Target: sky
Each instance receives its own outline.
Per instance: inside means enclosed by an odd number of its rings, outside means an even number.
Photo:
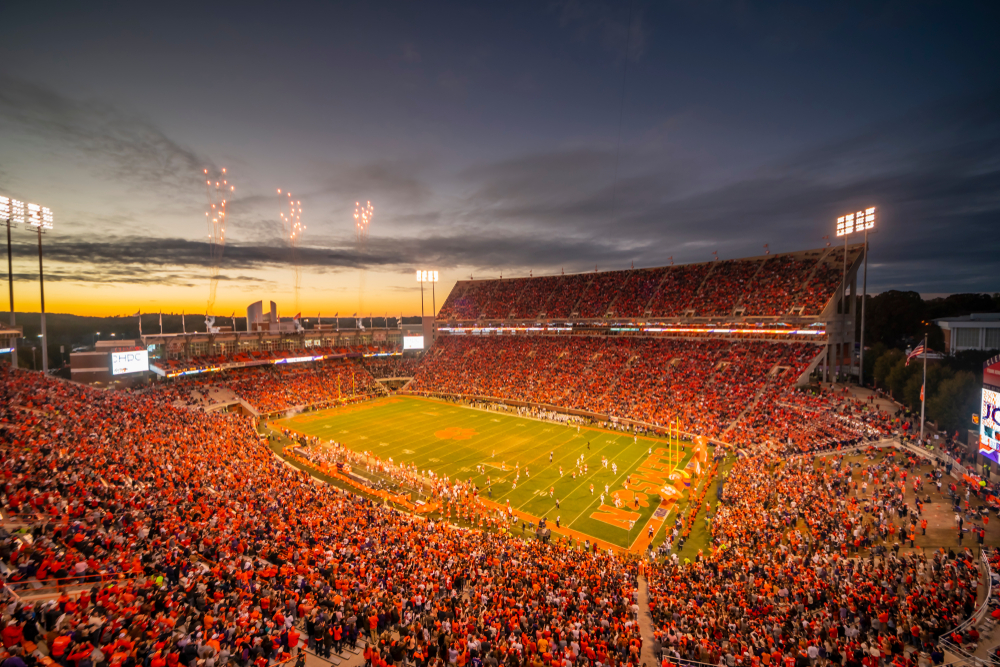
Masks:
[[[838,215],[870,206],[878,207],[877,233],[872,235],[869,291],[914,290],[927,295],[1000,290],[997,232],[1000,219],[1000,4],[993,2],[748,2],[744,0],[537,0],[532,2],[4,3],[0,9],[0,194],[51,207],[56,227],[44,237],[46,310],[91,316],[163,311],[228,315],[259,299],[275,300],[282,315],[420,314],[416,269],[438,269],[437,308],[458,279],[618,269],[750,256],[823,247]],[[38,310],[37,237],[20,228],[13,232],[16,311]],[[204,169],[215,176],[224,167],[232,185],[224,247],[211,247]],[[287,191],[301,204],[303,231],[294,245],[281,219]],[[367,240],[357,239],[354,215],[357,201],[374,207]]]

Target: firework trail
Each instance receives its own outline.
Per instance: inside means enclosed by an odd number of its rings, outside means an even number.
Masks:
[[[294,311],[300,312],[299,300],[301,283],[301,269],[297,249],[299,240],[306,227],[301,224],[302,207],[300,201],[291,199],[291,193],[286,191],[284,200],[287,204],[288,212],[279,212],[283,227],[292,249],[292,260],[294,271]],[[280,196],[283,191],[279,188],[277,191]]]
[[[218,284],[218,277],[225,246],[228,209],[228,201],[235,188],[229,181],[226,168],[222,168],[220,173],[213,176],[207,168],[202,171],[205,179],[208,206],[206,213],[211,260],[210,275],[210,291],[205,314],[211,314],[214,309]]]
[[[354,213],[356,237],[356,247],[359,255],[364,254],[367,250],[367,244],[370,224],[373,218],[373,208],[370,201],[367,201],[365,206],[361,206],[360,202],[356,202],[356,208]],[[363,297],[365,285],[365,270],[363,266],[359,271],[359,314],[364,311]]]

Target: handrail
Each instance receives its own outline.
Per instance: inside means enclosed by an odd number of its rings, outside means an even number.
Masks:
[[[954,654],[963,656],[964,660],[972,662],[976,665],[984,665],[986,662],[970,653],[950,640],[951,636],[956,633],[962,634],[973,625],[979,623],[985,615],[990,603],[992,594],[992,570],[986,552],[980,552],[980,559],[983,565],[986,578],[986,593],[984,600],[964,622],[953,628],[943,633],[938,643],[939,647]]]
[[[66,587],[75,585],[86,586],[127,583],[139,581],[140,577],[125,578],[125,573],[114,573],[100,572],[49,580],[37,581],[26,580],[15,582],[5,581],[3,585],[18,599],[26,595],[48,594],[52,592],[64,592]],[[71,593],[75,594],[83,592],[82,590]],[[34,587],[37,582],[40,586]]]

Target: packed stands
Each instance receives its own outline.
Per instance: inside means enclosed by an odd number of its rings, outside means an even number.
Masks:
[[[544,311],[547,318],[563,318],[568,317],[574,312],[576,304],[589,285],[593,276],[592,274],[563,275],[545,304]]]
[[[525,281],[514,307],[513,315],[515,319],[531,319],[537,317],[545,310],[548,299],[553,293],[561,280],[561,276],[547,276],[538,278],[520,279]]]
[[[364,366],[349,360],[326,360],[291,364],[271,364],[238,368],[211,374],[178,377],[169,382],[160,384],[157,388],[167,392],[196,392],[201,396],[211,396],[217,392],[228,392],[244,400],[260,414],[267,415],[307,407],[319,407],[334,404],[344,399],[360,396],[371,396],[381,393],[377,383]]]
[[[513,310],[517,298],[530,279],[523,279],[503,280],[498,281],[483,312],[486,317],[496,319],[506,319]]]
[[[626,318],[634,318],[643,316],[646,308],[652,297],[657,291],[665,277],[670,271],[669,267],[668,268],[654,269],[630,271],[613,306],[614,314],[619,317]]]
[[[680,317],[688,310],[690,303],[714,267],[714,264],[699,264],[671,267],[664,276],[664,280],[659,289],[654,295],[649,306],[650,315],[656,317]]]
[[[611,271],[594,274],[589,285],[580,298],[579,317],[589,319],[603,317],[626,285],[630,272],[626,271]]]
[[[227,368],[271,364],[284,360],[309,358],[320,359],[334,359],[353,358],[395,350],[384,346],[367,345],[346,347],[315,347],[269,350],[247,350],[224,354],[194,356],[186,359],[174,358],[155,359],[151,363],[160,373],[169,377],[183,373],[194,373],[217,369],[221,367]]]
[[[743,446],[769,442],[782,451],[802,452],[886,437],[899,426],[878,410],[827,392],[817,396],[796,388],[799,379],[821,351],[815,344],[738,339],[521,336],[442,336],[426,355],[409,391],[524,402],[592,413],[600,418],[630,420],[660,427],[679,424],[683,431]]]
[[[360,363],[373,378],[378,379],[401,377],[413,377],[420,362],[419,357],[411,356],[394,355],[392,356],[376,356],[361,358]]]
[[[32,525],[32,538],[0,533],[0,555],[9,571],[4,582],[4,654],[42,647],[59,665],[227,665],[264,667],[285,661],[308,644],[321,657],[364,638],[370,642],[372,664],[401,663],[404,647],[416,665],[455,663],[455,654],[511,666],[542,660],[568,666],[585,654],[608,665],[638,661],[640,639],[632,605],[636,586],[636,562],[605,553],[488,532],[460,530],[418,519],[311,479],[279,462],[259,440],[249,418],[176,408],[156,392],[105,392],[48,378],[44,375],[0,368],[0,471],[3,477],[2,511]],[[15,596],[54,580],[82,585],[50,604],[33,605]]]
[[[976,603],[979,571],[971,550],[948,554],[940,550],[899,555],[889,548],[901,537],[888,527],[897,513],[909,542],[916,531],[915,511],[901,502],[907,471],[913,471],[918,463],[910,460],[902,472],[898,461],[879,460],[860,471],[840,457],[782,459],[761,453],[738,460],[726,481],[725,496],[710,524],[714,542],[711,553],[689,565],[680,563],[676,555],[650,569],[650,606],[665,658],[675,664],[688,660],[712,664],[813,664],[820,659],[832,665],[914,664],[919,651],[933,651],[941,663],[937,641],[972,613]],[[885,475],[884,485],[876,483],[872,499],[858,497],[858,482],[871,472],[876,480]],[[858,557],[860,550],[881,557]]]
[[[760,270],[765,262],[750,260],[725,260],[713,264],[710,279],[704,281],[700,289],[696,291],[687,307],[700,316],[721,316],[731,314],[745,293],[762,293],[762,288],[752,280]],[[774,298],[771,294],[765,293],[767,298]]]
[[[437,315],[440,320],[469,321],[479,319],[531,319],[543,314],[550,319],[568,318],[599,319],[611,313],[618,318],[637,318],[647,313],[653,317],[777,317],[794,314],[805,316],[819,316],[834,295],[842,279],[844,249],[839,247],[803,252],[648,269],[639,269],[529,278],[458,281]],[[847,259],[852,263],[860,254],[861,246],[850,246]]]
[[[765,341],[569,336],[442,336],[427,354],[409,390],[519,401],[664,426],[677,423],[686,432],[722,439],[727,429],[734,429],[738,443],[752,437],[785,441],[786,430],[759,399],[766,398],[766,406],[774,405],[776,397],[795,396],[794,386],[821,349],[807,343],[781,343]],[[814,437],[829,435],[837,442],[869,435],[867,430],[844,424],[838,431],[817,433]],[[748,409],[750,424],[742,415]],[[797,409],[789,402],[789,412]]]
[[[32,526],[31,536],[0,533],[0,557],[5,567],[4,653],[42,645],[59,665],[108,664],[268,667],[309,646],[322,657],[364,638],[373,665],[408,660],[421,667],[477,661],[511,667],[640,664],[636,563],[628,558],[491,532],[459,530],[419,519],[311,480],[274,459],[246,417],[176,408],[165,394],[98,391],[32,373],[1,368],[0,373],[0,510]],[[971,550],[896,555],[890,548],[890,516],[913,526],[912,510],[902,502],[907,471],[918,477],[914,461],[871,458],[866,467],[854,467],[841,456],[781,458],[757,445],[735,463],[711,522],[712,548],[688,562],[674,556],[645,567],[657,648],[669,664],[809,664],[822,656],[823,664],[913,664],[906,648],[939,652],[934,643],[974,611],[979,573]],[[55,580],[78,589],[46,605],[32,605],[15,597]],[[859,494],[858,481],[876,479],[870,498]],[[956,641],[973,641],[974,627]]]

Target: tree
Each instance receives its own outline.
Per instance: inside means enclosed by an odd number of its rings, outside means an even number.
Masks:
[[[910,365],[909,369],[915,369],[906,380],[902,402],[914,411],[919,411],[921,405],[920,390],[923,383],[923,373],[922,362],[915,362]],[[928,399],[935,393],[942,381],[952,378],[955,373],[948,367],[936,363],[928,364],[927,372],[926,395]]]
[[[981,388],[981,382],[974,373],[966,371],[960,371],[952,377],[941,382],[937,390],[927,404],[927,411],[930,418],[942,428],[948,431],[959,431],[972,427],[971,416],[979,410],[979,404]]]
[[[865,350],[864,359],[864,364],[863,373],[869,384],[871,384],[874,377],[874,370],[877,362],[888,350],[887,346],[880,342],[876,342],[870,349]]]
[[[997,303],[991,294],[966,293],[962,294],[953,294],[946,297],[926,300],[926,319],[930,320],[941,318],[967,315],[973,313],[989,313],[998,312]]]
[[[918,372],[918,366],[913,364],[909,365],[905,365],[905,358],[898,361],[892,368],[887,377],[886,383],[892,396],[901,402],[905,403],[905,388],[911,377]]]
[[[873,377],[877,386],[883,389],[888,389],[888,378],[891,372],[898,362],[905,360],[905,356],[903,352],[897,349],[891,349],[880,356],[876,361],[873,370]]]
[[[991,350],[987,351],[975,350],[963,350],[956,353],[949,358],[949,363],[957,370],[962,370],[980,374],[981,375],[985,362],[998,354],[1000,350]]]
[[[922,331],[925,309],[924,302],[917,292],[905,292],[890,290],[872,297],[866,316],[866,342],[874,343],[881,342],[889,346],[895,346],[908,337]]]
[[[943,353],[945,348],[943,331],[937,323],[927,320],[927,322],[924,326],[924,330],[927,334],[927,342],[929,349]]]

